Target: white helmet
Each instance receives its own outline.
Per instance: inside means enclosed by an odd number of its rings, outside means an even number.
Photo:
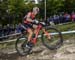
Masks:
[[[39,8],[37,7],[35,7],[34,6],[33,11],[35,11],[39,12]]]

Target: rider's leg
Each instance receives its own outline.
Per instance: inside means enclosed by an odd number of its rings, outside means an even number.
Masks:
[[[28,37],[28,41],[26,47],[30,48],[31,50],[31,47],[35,46],[34,45],[31,40],[32,40],[32,33],[33,35],[32,29],[28,28],[30,29],[27,29],[28,34],[29,32]]]
[[[32,37],[33,32],[32,31],[29,27],[27,30],[28,34],[28,41],[29,43]]]
[[[31,41],[33,33],[32,29],[32,25],[28,24],[24,24],[25,27],[28,34],[28,40],[26,45],[25,46],[29,48],[31,48],[33,44],[32,43]]]
[[[37,25],[33,25],[34,30],[35,38],[37,38],[39,30]]]
[[[35,45],[36,43],[37,40],[36,40],[38,36],[38,30],[37,25],[33,25],[34,31],[33,42]]]
[[[38,37],[39,29],[36,28],[34,31],[35,37],[36,39]]]
[[[44,33],[48,38],[49,39],[51,39],[51,35],[44,29],[42,29]]]

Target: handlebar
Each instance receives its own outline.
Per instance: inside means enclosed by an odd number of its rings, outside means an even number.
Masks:
[[[45,26],[49,23],[44,22],[46,21],[42,22],[37,21],[39,20],[34,20],[33,24],[39,25],[40,24],[44,26]]]

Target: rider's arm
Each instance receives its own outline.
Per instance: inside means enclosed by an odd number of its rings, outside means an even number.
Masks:
[[[26,20],[30,22],[32,22],[34,21],[30,18],[31,14],[32,13],[28,13],[27,16]]]

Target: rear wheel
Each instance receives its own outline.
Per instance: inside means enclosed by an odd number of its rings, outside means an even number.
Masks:
[[[23,35],[22,36],[18,38],[15,44],[15,49],[16,47],[17,53],[18,53],[22,56],[29,54],[29,52],[32,50],[30,48],[26,47],[27,41],[27,37]]]
[[[48,48],[52,50],[59,48],[63,43],[63,40],[61,32],[55,28],[48,26],[50,27],[46,27],[45,29],[50,35],[51,39],[47,39],[49,38],[43,33],[42,34],[42,38],[41,36],[43,44]]]

